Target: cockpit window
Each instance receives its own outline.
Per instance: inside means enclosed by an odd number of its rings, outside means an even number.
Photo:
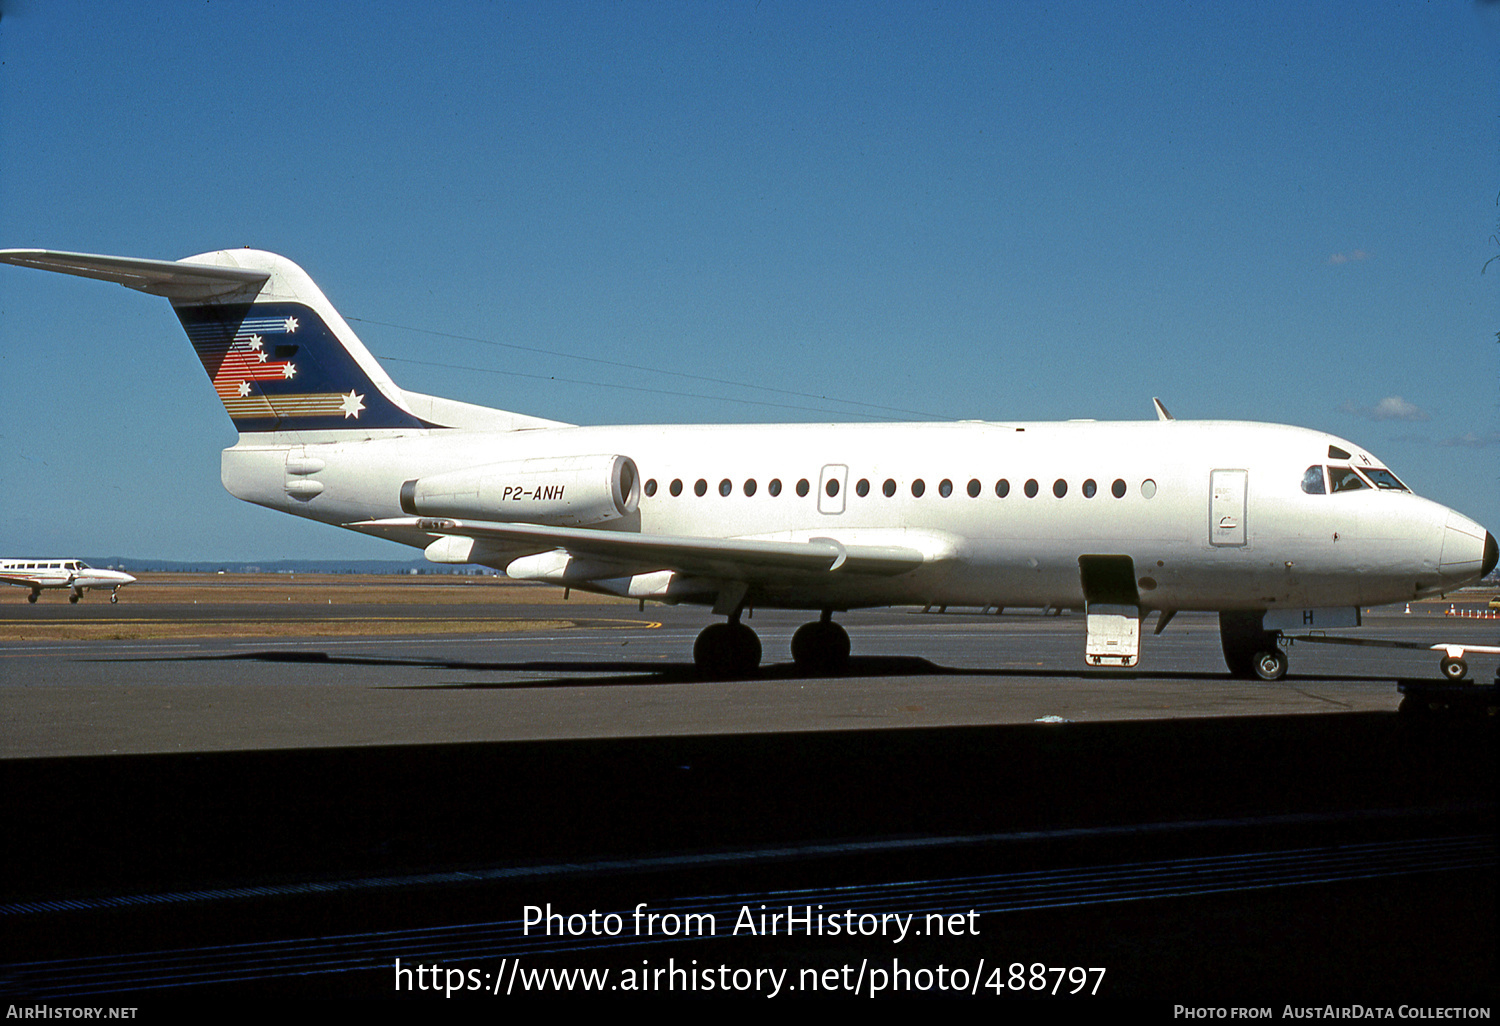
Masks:
[[[1328,470],[1332,493],[1357,490],[1369,487],[1366,483],[1352,467],[1329,466]]]
[[[1319,465],[1314,465],[1307,468],[1302,479],[1302,489],[1305,493],[1321,495],[1326,493],[1323,471],[1323,467]]]
[[[1389,471],[1383,468],[1364,468],[1363,472],[1377,488],[1389,490],[1410,491],[1407,487]]]

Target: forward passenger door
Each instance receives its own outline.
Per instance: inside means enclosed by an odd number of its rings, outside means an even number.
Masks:
[[[1243,546],[1247,544],[1248,530],[1246,521],[1248,482],[1248,471],[1241,469],[1215,469],[1211,473],[1209,520],[1209,541],[1212,546],[1222,547]]]

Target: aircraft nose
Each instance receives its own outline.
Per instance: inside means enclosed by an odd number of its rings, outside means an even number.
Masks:
[[[1493,570],[1500,558],[1500,549],[1494,536],[1479,525],[1456,513],[1450,513],[1446,524],[1439,570],[1440,575],[1449,585],[1465,583],[1481,578]]]

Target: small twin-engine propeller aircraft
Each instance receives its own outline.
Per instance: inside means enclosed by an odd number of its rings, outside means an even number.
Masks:
[[[1180,610],[1218,612],[1225,660],[1233,674],[1277,679],[1288,670],[1279,631],[1312,620],[1354,622],[1361,606],[1407,601],[1456,589],[1496,566],[1497,540],[1475,521],[1413,493],[1373,455],[1349,441],[1312,430],[1258,423],[1174,420],[1158,402],[1156,420],[1135,422],[576,426],[410,392],[395,384],[303,269],[281,256],[248,249],[206,253],[176,262],[35,250],[0,250],[0,261],[109,281],[169,299],[240,436],[222,457],[222,483],[239,499],[421,548],[434,563],[482,563],[516,578],[652,601],[704,604],[721,617],[696,639],[694,660],[708,676],[749,674],[761,661],[761,643],[740,615],[753,607],[807,609],[821,614],[794,634],[790,654],[810,671],[837,671],[849,658],[850,638],[832,614],[859,607],[911,604],[1073,608],[1086,612],[1085,661],[1092,666],[1136,666],[1142,616],[1157,611],[1156,633]]]
[[[110,602],[118,603],[118,588],[136,581],[135,576],[122,572],[93,568],[83,561],[74,559],[0,559],[0,583],[31,588],[27,600],[32,603],[37,602],[42,589],[71,588],[69,602],[76,603],[82,598],[84,589],[110,588]]]

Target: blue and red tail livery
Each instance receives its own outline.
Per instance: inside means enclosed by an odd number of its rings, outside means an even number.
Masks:
[[[386,397],[312,308],[299,303],[178,305],[176,312],[235,427],[242,432],[359,427],[419,427],[427,425]]]

